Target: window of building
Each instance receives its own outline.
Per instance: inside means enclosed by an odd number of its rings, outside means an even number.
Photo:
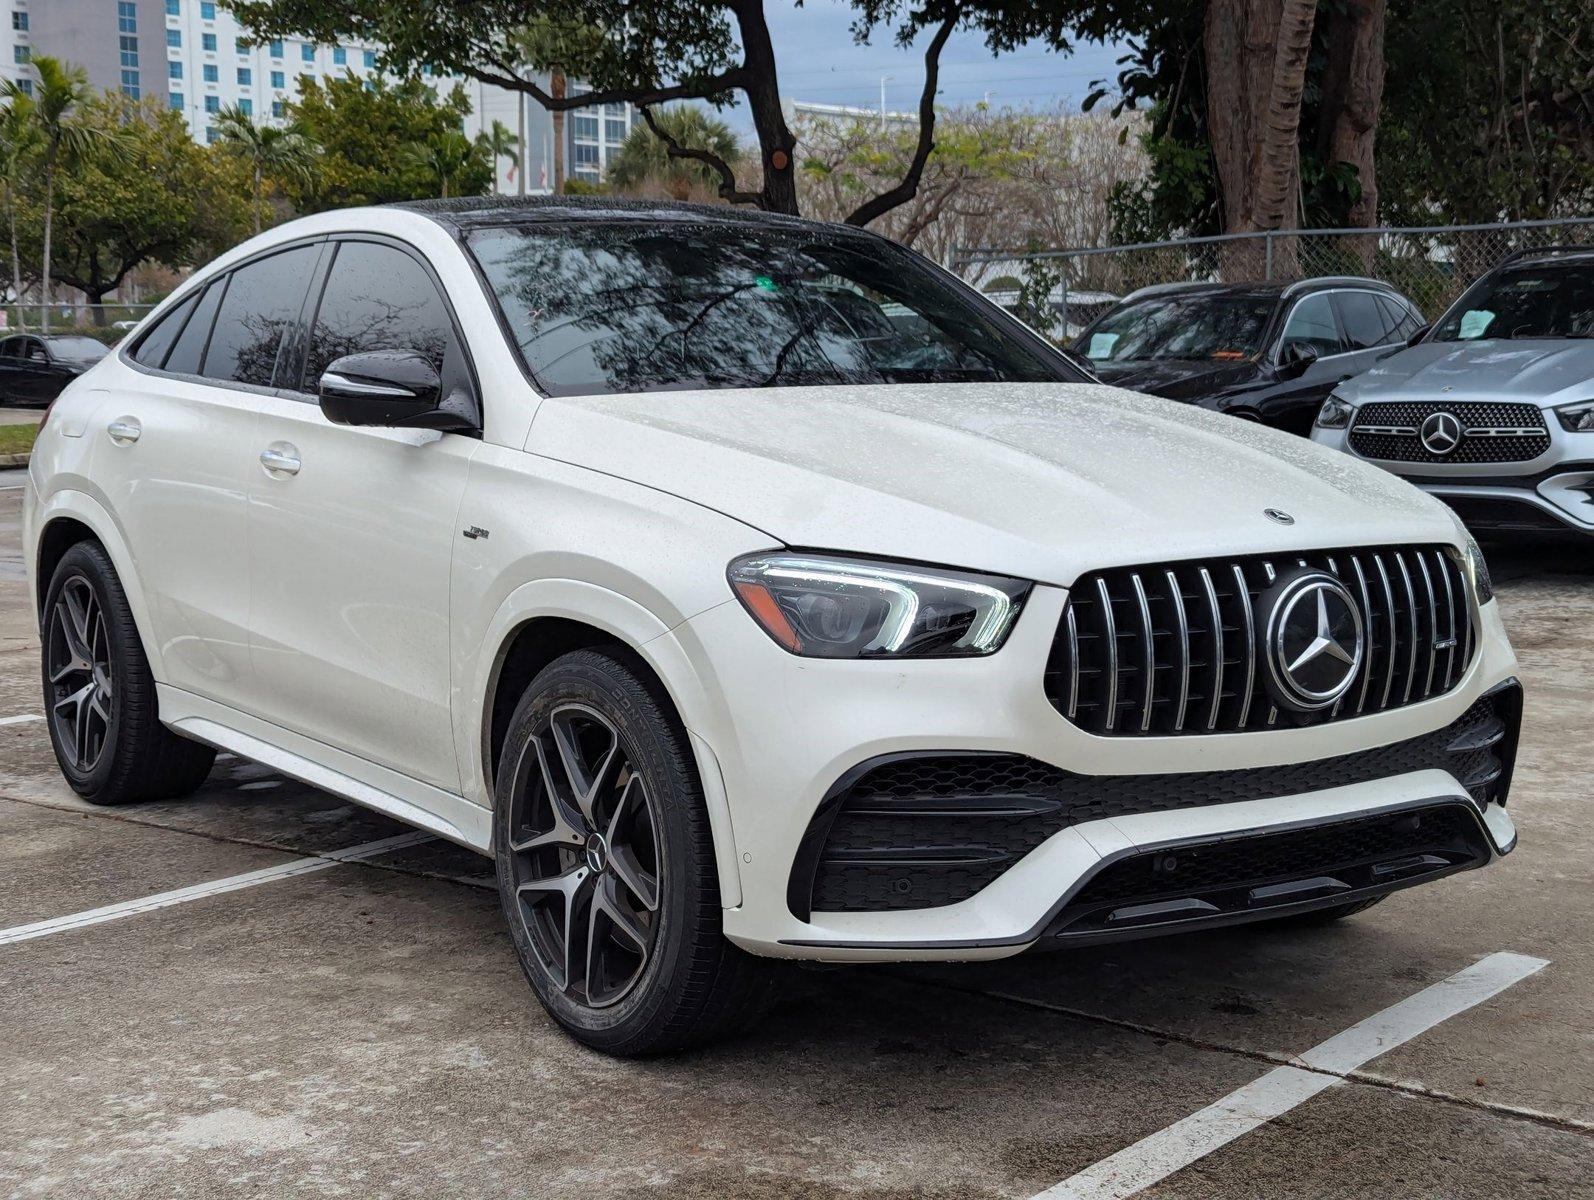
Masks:
[[[240,98],[237,102],[237,108],[244,116],[253,116],[253,111],[252,100],[249,98]]]
[[[252,86],[252,69],[241,67],[237,69],[237,84],[241,87],[248,87]]]
[[[218,47],[217,36],[213,33],[202,33],[202,49],[206,52],[212,53],[216,52]]]
[[[20,64],[25,64],[31,62],[31,47],[24,45],[16,45],[13,49],[14,62]]]
[[[166,32],[166,44],[172,48],[180,48],[182,44],[182,37],[181,30],[177,29],[168,29]]]
[[[203,71],[203,80],[208,83],[215,83],[219,82],[219,74],[218,67],[214,64],[205,64],[202,69]]]
[[[137,70],[122,69],[121,74],[121,92],[131,99],[136,100],[141,99],[140,76]]]
[[[281,39],[272,39],[269,44],[269,52],[271,57],[275,59],[279,59],[283,57],[283,43]]]
[[[270,84],[273,89],[285,89],[285,72],[278,70],[274,70],[270,72]]]
[[[21,11],[14,11],[12,14],[12,25],[14,30],[21,31],[27,31],[29,28],[29,14]]]
[[[122,35],[119,40],[120,64],[123,68],[137,68],[139,64],[138,51],[138,40],[136,36]]]
[[[29,97],[33,97],[33,83],[31,79],[22,79],[17,81],[17,85],[22,94]]]
[[[220,135],[218,130],[214,127],[206,127],[206,143],[212,145],[219,141]]]
[[[165,8],[168,16],[180,16],[180,0],[166,0]]]
[[[220,106],[219,97],[212,95],[207,95],[204,99],[204,108],[207,113],[215,113],[219,112]]]
[[[208,0],[202,0],[200,6],[201,14],[201,18],[206,21],[213,21],[216,17],[216,4]]]
[[[599,163],[599,148],[596,144],[578,143],[573,146],[573,162],[578,170],[584,168],[595,171]]]
[[[338,46],[333,48],[332,52],[334,65],[343,66],[347,64],[347,53],[344,47]]]
[[[300,48],[302,60],[306,62],[313,62],[315,59],[315,47],[313,43],[303,43]]]
[[[624,141],[629,131],[627,123],[624,119],[605,118],[605,136],[608,143],[617,146]]]
[[[366,69],[374,69],[376,65],[376,52],[368,49],[363,51],[363,64]]]
[[[596,116],[588,115],[572,115],[571,120],[572,138],[595,142],[599,139],[599,120]]]
[[[273,100],[271,103],[271,111],[273,118],[282,119],[285,114],[285,108],[284,103],[280,100]]]
[[[169,107],[174,110],[181,111],[185,108],[185,98],[183,93],[177,92],[168,92]]]
[[[135,33],[137,26],[137,7],[133,0],[118,0],[117,9],[119,31],[123,33]]]
[[[182,61],[173,60],[168,62],[168,74],[170,79],[182,79],[184,74]]]

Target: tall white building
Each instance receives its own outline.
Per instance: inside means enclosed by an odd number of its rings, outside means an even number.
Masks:
[[[321,44],[289,37],[254,45],[232,15],[212,0],[0,0],[0,75],[31,87],[31,56],[44,53],[85,67],[95,87],[158,100],[183,114],[196,141],[215,140],[214,116],[223,108],[236,105],[262,123],[280,122],[301,81],[376,75],[379,46],[356,42]],[[550,190],[553,179],[553,123],[548,113],[527,96],[471,81],[436,75],[428,78],[443,94],[462,81],[474,108],[463,130],[472,137],[497,119],[525,141],[518,157],[498,160],[499,189],[506,192]],[[565,122],[565,166],[568,177],[597,182],[638,117],[630,105],[605,105],[602,110],[568,112]]]

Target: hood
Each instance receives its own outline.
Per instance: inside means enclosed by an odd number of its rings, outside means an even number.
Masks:
[[[1215,362],[1208,360],[1127,360],[1092,364],[1092,371],[1104,382],[1136,391],[1178,400],[1197,401],[1222,395],[1236,387],[1255,382],[1262,370],[1254,360],[1239,362]]]
[[[1365,373],[1337,388],[1340,395],[1352,403],[1392,400],[1521,401],[1546,407],[1594,397],[1594,339],[1553,339],[1529,340],[1482,339],[1464,342],[1425,342],[1394,354]]]
[[[1096,384],[937,384],[933,385],[798,387],[549,398],[539,404],[525,449],[683,497],[757,528],[779,543],[960,566],[1066,585],[1086,569],[1202,556],[1454,539],[1454,524],[1442,505],[1394,476],[1326,447],[1236,418]],[[1295,524],[1284,527],[1264,514],[1269,507],[1293,514]]]

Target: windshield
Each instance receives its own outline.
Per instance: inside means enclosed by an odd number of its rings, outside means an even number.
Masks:
[[[51,353],[58,358],[85,361],[95,361],[105,356],[108,351],[104,344],[92,338],[79,336],[59,336],[48,339]]]
[[[1594,264],[1584,262],[1526,266],[1494,273],[1476,282],[1435,328],[1432,341],[1456,341],[1489,338],[1564,338],[1594,336]]]
[[[607,221],[488,228],[467,238],[526,366],[542,387],[556,395],[684,389],[948,381],[1053,381],[1079,378],[1058,357],[900,247],[845,230],[775,228],[726,223]]]
[[[1262,340],[1277,299],[1273,294],[1249,295],[1203,293],[1153,296],[1131,301],[1107,315],[1081,338],[1076,348],[1088,358],[1097,363],[1132,360],[1186,360],[1239,361],[1256,357],[1262,349]]]

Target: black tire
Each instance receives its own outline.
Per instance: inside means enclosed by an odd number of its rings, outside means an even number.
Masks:
[[[46,721],[60,769],[72,789],[92,804],[109,805],[186,796],[203,784],[214,762],[216,750],[173,734],[159,722],[155,685],[124,590],[105,550],[95,541],[82,541],[69,548],[56,567],[46,594],[41,625],[43,690]]]
[[[618,648],[571,652],[544,668],[526,689],[509,723],[496,778],[494,844],[500,895],[517,956],[528,981],[551,1016],[581,1043],[622,1057],[662,1054],[727,1036],[761,1017],[772,993],[770,965],[734,947],[722,933],[720,897],[709,819],[684,730],[666,695],[636,657]],[[574,957],[571,950],[584,945],[597,950]]]
[[[1320,926],[1330,924],[1362,912],[1382,902],[1387,896],[1378,896],[1366,899],[1278,918],[1265,924],[1300,927]]]

